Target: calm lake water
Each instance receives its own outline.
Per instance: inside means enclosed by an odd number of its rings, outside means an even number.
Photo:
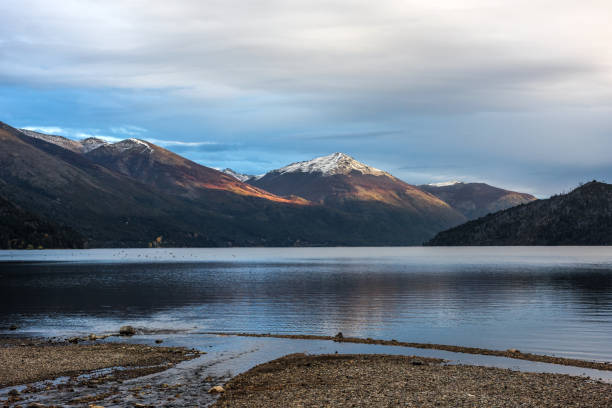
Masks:
[[[589,359],[612,361],[612,247],[499,248],[414,248],[213,249],[157,249],[46,251],[0,251],[0,331],[6,334],[9,324],[18,324],[18,334],[66,335],[116,330],[120,325],[127,324],[150,329],[184,329],[193,332],[205,331],[320,334],[333,335],[340,331],[349,336],[462,345],[499,349],[514,348],[526,351]]]

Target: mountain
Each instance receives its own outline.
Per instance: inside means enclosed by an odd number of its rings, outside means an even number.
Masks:
[[[242,182],[246,182],[256,176],[245,174],[237,172],[230,168],[226,168],[222,170],[222,172],[233,177],[238,180]]]
[[[567,194],[555,196],[548,199],[535,201],[497,212],[440,233],[427,244],[434,246],[482,245],[612,245],[612,185],[594,181],[579,187]]]
[[[229,191],[237,194],[260,197],[279,202],[293,202],[292,200],[278,197],[243,183],[236,177],[229,176],[222,172],[198,164],[151,143],[134,138],[126,139],[116,143],[110,143],[97,138],[88,138],[81,141],[72,140],[61,136],[45,134],[25,129],[19,129],[24,135],[56,145],[73,152],[85,154],[92,161],[110,169],[161,189],[167,190],[173,193],[188,196],[192,196],[200,190],[212,189]],[[299,204],[305,204],[304,200],[295,200]]]
[[[343,153],[335,153],[330,155],[316,158],[312,160],[294,163],[279,169],[268,172],[263,177],[249,180],[249,183],[279,195],[284,196],[294,195],[303,197],[311,201],[328,204],[337,204],[347,201],[365,201],[378,202],[400,207],[420,208],[432,206],[449,210],[449,206],[431,195],[422,191],[415,187],[404,182],[381,170],[366,165]]]
[[[387,205],[373,205],[356,201],[349,205],[333,207],[295,197],[284,198],[237,180],[216,170],[201,166],[151,143],[135,139],[112,143],[95,140],[87,140],[71,143],[65,138],[40,134],[32,136],[0,122],[0,196],[16,208],[23,210],[24,226],[29,216],[76,233],[87,247],[140,247],[149,245],[178,246],[207,246],[402,245],[419,244],[455,222],[457,215],[444,204],[443,218],[429,218]],[[75,241],[61,244],[68,247],[80,247],[80,243]]]
[[[372,219],[378,218],[383,225],[391,225],[400,230],[415,243],[420,239],[426,239],[437,231],[464,222],[465,217],[453,209],[446,203],[434,196],[402,181],[383,171],[366,165],[343,153],[335,153],[330,155],[292,164],[270,172],[261,177],[247,180],[253,185],[281,196],[299,196],[313,202]]]
[[[537,199],[529,194],[511,191],[496,187],[483,183],[465,183],[457,181],[419,185],[420,190],[429,192],[447,203],[460,212],[469,220],[478,218],[490,213],[492,213],[518,205],[527,203]]]
[[[13,204],[36,216],[73,229],[86,238],[89,246],[142,246],[162,233],[175,235],[180,243],[185,240],[189,224],[181,212],[187,210],[184,203],[172,197],[166,197],[141,183],[109,170],[90,161],[81,153],[38,137],[31,137],[5,124],[0,122],[0,195]]]

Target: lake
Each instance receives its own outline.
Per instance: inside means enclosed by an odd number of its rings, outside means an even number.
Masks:
[[[155,330],[185,330],[187,334],[208,331],[336,335],[340,331],[347,336],[448,344],[499,349],[516,348],[522,351],[585,359],[612,361],[612,247],[519,247],[439,248],[407,247],[403,248],[234,248],[212,249],[133,249],[0,251],[0,328],[5,335],[11,323],[19,326],[17,334],[56,336],[112,331],[125,324]]]

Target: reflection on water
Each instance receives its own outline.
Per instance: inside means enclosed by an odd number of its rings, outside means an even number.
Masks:
[[[328,249],[291,250],[277,249],[219,251],[205,250],[174,250],[173,257],[164,252],[128,250],[129,260],[144,259],[140,262],[116,262],[117,251],[100,259],[91,259],[91,252],[65,251],[83,262],[1,263],[0,316],[3,326],[16,322],[27,333],[58,334],[111,330],[124,323],[155,328],[181,328],[214,331],[331,334],[342,331],[344,335],[497,348],[517,348],[521,350],[591,359],[612,360],[612,252],[606,248],[579,248],[543,249],[507,248],[500,249],[386,248],[367,254],[361,248],[332,250]],[[147,256],[152,254],[165,262],[146,263]],[[18,255],[27,258],[27,251]]]

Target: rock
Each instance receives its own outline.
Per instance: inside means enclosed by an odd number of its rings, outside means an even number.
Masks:
[[[156,339],[155,342],[156,344],[160,344],[164,341],[161,339]]]
[[[68,342],[73,343],[75,344],[79,342],[80,338],[76,337],[72,337],[67,340]]]
[[[512,349],[507,349],[507,352],[514,354],[519,353],[521,352],[517,349],[511,348]]]
[[[218,385],[217,386],[213,386],[213,387],[209,389],[208,393],[224,393],[225,391],[225,390],[222,386]]]
[[[89,405],[89,408],[104,408],[103,406],[97,405]]]
[[[422,361],[418,360],[414,360],[410,363],[415,366],[420,366],[424,364]]]
[[[343,334],[342,332],[338,332],[335,336],[336,339],[341,339],[343,338]]]
[[[12,324],[9,328],[9,330],[13,331],[18,329],[18,326],[13,324],[13,326]]]
[[[119,331],[119,334],[123,336],[132,336],[136,334],[136,331],[134,327],[127,325],[126,326],[122,326]]]
[[[15,389],[11,389],[8,393],[9,396],[15,396],[20,395],[20,392],[19,391]]]
[[[89,337],[88,337],[90,341],[94,341],[98,339],[97,335],[92,333],[93,334],[89,334]]]
[[[33,402],[29,404],[28,403],[27,408],[43,408],[47,407],[43,404],[35,402]]]

